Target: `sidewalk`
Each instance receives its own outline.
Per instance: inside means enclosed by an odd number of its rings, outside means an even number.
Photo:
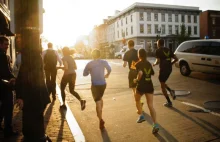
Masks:
[[[45,110],[45,129],[47,134],[51,139],[54,142],[74,142],[74,139],[65,118],[65,112],[61,112],[59,108],[60,107],[60,103],[58,97],[57,98],[57,99],[49,104]],[[0,132],[0,141],[3,142],[22,142],[22,136],[23,138],[22,131],[22,111],[15,107],[14,109],[14,113],[13,122],[14,130],[17,130],[20,134],[19,136],[5,139],[1,130]]]

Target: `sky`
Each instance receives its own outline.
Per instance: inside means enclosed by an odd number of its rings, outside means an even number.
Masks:
[[[69,46],[74,45],[80,35],[88,35],[92,30],[95,25],[103,24],[103,19],[105,19],[109,16],[113,16],[116,10],[122,11],[124,9],[137,2],[163,4],[188,6],[192,6],[199,7],[199,9],[203,11],[208,10],[220,10],[220,0],[138,0],[140,1],[132,0],[75,0],[43,0],[43,5],[45,12],[43,15],[43,36],[51,42],[55,44],[65,46]]]

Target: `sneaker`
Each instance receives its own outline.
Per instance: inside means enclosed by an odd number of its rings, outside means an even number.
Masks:
[[[86,106],[86,100],[82,100],[80,101],[81,107],[82,112],[85,108]]]
[[[64,104],[60,106],[60,109],[67,109],[66,105]]]
[[[159,131],[159,127],[158,124],[153,124],[153,128],[152,133],[155,134]]]
[[[171,90],[170,93],[174,101],[176,98],[175,91],[173,90]]]
[[[105,127],[104,125],[105,123],[103,119],[101,119],[100,122],[99,126],[102,131]]]
[[[172,102],[167,102],[163,104],[164,106],[168,107],[172,107],[172,105],[173,107]]]
[[[141,123],[146,120],[145,119],[144,115],[140,115],[137,121],[135,122],[140,123]]]

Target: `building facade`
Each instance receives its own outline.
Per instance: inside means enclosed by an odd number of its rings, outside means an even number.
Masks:
[[[220,11],[208,10],[206,11],[205,11],[201,13],[200,14],[200,38],[204,38],[206,36],[210,38],[211,39],[220,39]]]

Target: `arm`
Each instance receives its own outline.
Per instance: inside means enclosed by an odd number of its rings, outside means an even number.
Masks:
[[[140,81],[141,77],[142,77],[143,73],[141,70],[140,70],[139,69],[137,76],[137,78],[133,80],[135,84],[136,83],[139,81]]]
[[[88,76],[90,72],[89,69],[89,65],[88,63],[84,69],[83,74],[83,76]]]
[[[160,63],[160,59],[158,58],[156,58],[156,60],[153,64],[153,66],[158,65]]]
[[[179,60],[178,59],[175,54],[173,57],[174,61],[173,59],[171,63],[172,65]]]
[[[124,67],[126,67],[128,62],[126,61],[124,61],[123,66]]]
[[[42,52],[42,59],[44,62],[44,58],[47,50],[46,50]]]
[[[59,61],[60,67],[62,65],[62,61],[57,51],[55,51],[55,53],[57,57],[58,63]]]
[[[57,69],[61,69],[66,70],[68,69],[68,64],[65,60],[63,63],[64,66],[57,67]]]
[[[105,67],[107,70],[107,75],[106,73],[105,78],[109,78],[107,77],[109,76],[111,72],[111,68],[109,64],[107,63],[109,62],[105,62]]]

